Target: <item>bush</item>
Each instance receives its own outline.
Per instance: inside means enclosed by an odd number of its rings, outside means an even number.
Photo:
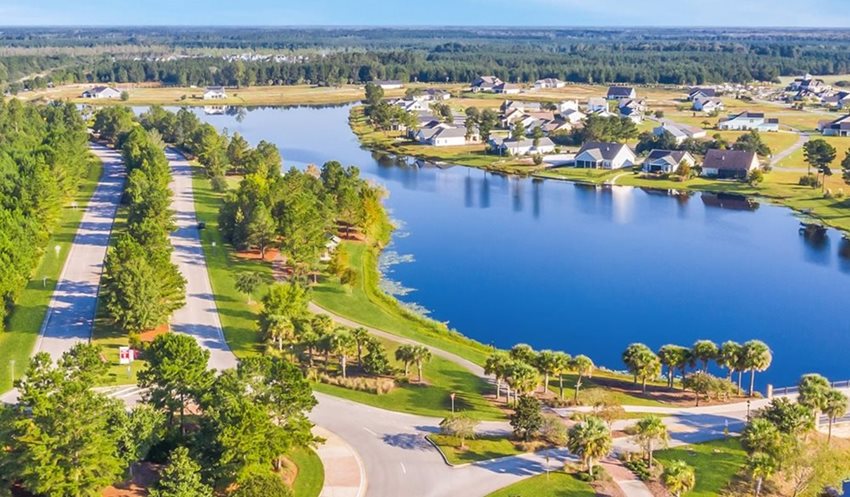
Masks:
[[[130,97],[129,92],[125,90],[126,91],[122,91],[120,95],[120,100],[123,101],[128,101]]]
[[[764,172],[760,169],[754,169],[748,174],[747,179],[748,183],[754,186],[762,182],[764,178]]]
[[[363,391],[379,395],[386,394],[392,391],[396,387],[395,380],[389,378],[374,378],[352,377],[345,378],[334,376],[333,377],[323,373],[318,375],[317,379],[323,383],[359,391]]]
[[[217,175],[211,178],[211,186],[214,191],[219,192],[223,192],[228,189],[228,185],[226,180],[224,176]]]
[[[540,165],[543,163],[543,158],[541,154],[535,154],[533,157],[533,162],[534,164],[539,166]]]
[[[804,176],[801,176],[797,183],[801,186],[809,186],[815,188],[821,186],[821,183],[816,175],[810,173]]]
[[[632,458],[624,462],[624,466],[634,473],[640,480],[644,481],[648,481],[652,480],[652,475],[648,467],[648,464],[646,460],[641,458]]]
[[[567,441],[567,429],[559,416],[555,415],[545,415],[543,418],[543,422],[540,428],[540,436],[545,440],[555,446],[561,447],[565,445]]]

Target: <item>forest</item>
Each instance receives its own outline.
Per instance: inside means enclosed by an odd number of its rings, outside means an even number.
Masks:
[[[61,83],[85,82],[96,83],[158,82],[170,85],[225,85],[230,86],[359,83],[387,78],[405,81],[466,83],[483,74],[494,74],[505,81],[525,83],[550,76],[577,83],[692,84],[727,82],[773,81],[778,77],[803,73],[838,74],[850,72],[850,30],[804,30],[668,29],[442,28],[325,28],[182,28],[40,28],[27,31],[8,29],[0,33],[0,84],[7,84],[10,91]],[[263,57],[237,58],[245,54]],[[21,80],[24,73],[34,76]]]

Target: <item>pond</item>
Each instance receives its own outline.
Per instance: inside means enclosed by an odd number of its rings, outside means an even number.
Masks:
[[[600,365],[622,370],[620,354],[630,342],[641,341],[654,348],[670,342],[688,346],[698,339],[745,341],[754,338],[765,340],[775,353],[772,368],[757,378],[759,384],[791,385],[804,373],[817,371],[837,381],[850,378],[846,355],[850,348],[850,321],[844,308],[850,287],[850,246],[836,230],[815,237],[801,234],[799,221],[789,209],[741,198],[696,193],[690,195],[623,187],[592,187],[565,182],[507,177],[465,167],[416,166],[414,162],[389,158],[361,149],[347,122],[350,106],[330,107],[260,108],[211,114],[195,109],[204,121],[241,134],[254,144],[263,138],[280,146],[285,168],[333,160],[360,167],[364,177],[383,183],[390,193],[385,203],[400,226],[384,258],[385,276],[401,301],[424,309],[433,317],[480,341],[504,348],[523,341],[539,349],[550,348],[589,355]]]

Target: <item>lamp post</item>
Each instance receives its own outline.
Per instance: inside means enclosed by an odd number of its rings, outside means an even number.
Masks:
[[[455,400],[456,394],[457,393],[453,392],[450,394],[451,402],[451,411],[453,415],[455,412]]]
[[[751,401],[749,400],[747,400],[747,419],[748,423],[750,421],[750,417]]]

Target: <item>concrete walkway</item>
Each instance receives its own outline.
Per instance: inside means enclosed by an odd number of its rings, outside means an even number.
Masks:
[[[173,331],[193,336],[202,347],[210,351],[209,367],[219,370],[237,367],[237,360],[225,340],[213,292],[211,286],[196,216],[192,182],[193,168],[183,154],[172,147],[165,151],[170,164],[172,176],[171,188],[173,193],[172,204],[177,228],[170,237],[174,249],[172,259],[186,280],[186,304],[174,313],[171,320],[171,327]]]
[[[116,211],[121,198],[125,176],[123,161],[118,152],[98,144],[91,144],[90,149],[102,161],[103,167],[102,175],[82,217],[46,314],[34,352],[46,352],[55,360],[78,343],[90,341],[95,316],[99,286]],[[53,246],[46,249],[53,250]]]
[[[798,132],[798,140],[790,147],[774,155],[770,162],[770,167],[775,167],[783,171],[796,172],[805,172],[806,168],[790,168],[778,166],[779,163],[804,146],[809,141],[810,137],[809,133]]]
[[[366,491],[366,484],[365,469],[359,457],[354,449],[337,435],[323,428],[317,426],[313,430],[314,435],[322,438],[326,441],[318,447],[316,451],[325,469],[324,476],[324,483],[319,497],[362,497]]]

